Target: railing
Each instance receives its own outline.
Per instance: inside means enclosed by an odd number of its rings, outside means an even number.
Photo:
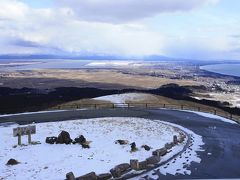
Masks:
[[[109,108],[113,109],[116,108],[128,108],[126,109],[135,108],[153,109],[157,109],[161,108],[165,109],[182,110],[193,111],[209,113],[215,115],[216,115],[239,122],[240,122],[240,116],[236,115],[234,115],[223,110],[208,106],[203,105],[195,106],[186,105],[180,104],[169,104],[149,103],[97,103],[95,104],[79,104],[63,105],[59,105],[48,110],[74,110],[87,108],[90,109],[104,109]]]

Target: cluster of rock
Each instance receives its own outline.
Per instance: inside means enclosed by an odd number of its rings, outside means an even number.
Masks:
[[[152,156],[143,161],[139,161],[135,159],[130,160],[130,163],[126,163],[120,164],[111,169],[109,173],[102,174],[98,175],[94,172],[89,173],[85,175],[75,178],[74,174],[71,172],[66,175],[67,180],[106,180],[114,178],[114,179],[119,178],[125,175],[131,171],[133,170],[138,171],[148,170],[149,169],[159,164],[161,160],[161,157],[167,154],[171,148],[172,148],[179,143],[181,143],[185,140],[186,136],[184,133],[180,133],[179,139],[175,134],[173,137],[173,141],[170,143],[166,143],[164,147],[156,150],[152,152]],[[121,145],[128,144],[128,141],[121,140],[117,140],[116,143],[123,144]],[[131,145],[132,150],[136,148],[136,144],[134,143],[129,144]],[[145,150],[150,150],[150,146],[144,145],[144,147],[142,146]]]
[[[70,134],[66,131],[62,131],[58,136],[58,137],[53,136],[51,137],[46,137],[46,138],[45,142],[49,144],[78,144],[82,145],[83,148],[90,148],[89,143],[83,135],[81,135],[73,140],[71,139]]]
[[[117,140],[116,139],[115,144],[125,145],[129,144],[129,141],[127,140]],[[130,144],[131,148],[131,152],[136,152],[138,149],[135,142],[131,143]],[[149,147],[151,146],[145,145],[140,146],[145,149],[147,151],[148,151],[153,148]]]

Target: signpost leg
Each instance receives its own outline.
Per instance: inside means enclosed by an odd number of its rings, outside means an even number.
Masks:
[[[18,144],[20,147],[21,143],[21,132],[19,127],[18,129]]]
[[[31,134],[29,129],[28,134],[28,144],[31,144]]]

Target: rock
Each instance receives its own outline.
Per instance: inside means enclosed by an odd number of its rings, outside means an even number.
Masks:
[[[49,144],[53,144],[56,143],[57,139],[57,137],[47,137],[45,141],[45,142]]]
[[[86,138],[82,135],[78,136],[80,137],[74,139],[76,143],[77,143],[81,144],[86,143]]]
[[[134,152],[138,150],[136,146],[136,143],[134,142],[130,144],[131,146],[131,152]]]
[[[98,178],[98,177],[95,172],[90,172],[92,173],[89,173],[85,175],[81,176],[75,179],[78,180],[97,180]]]
[[[152,155],[157,156],[161,157],[159,156],[165,156],[163,155],[167,154],[167,148],[164,147],[164,148],[159,149],[152,152]]]
[[[127,140],[117,140],[116,139],[115,144],[125,145],[129,143]]]
[[[139,164],[138,160],[130,160],[130,165],[133,170],[139,170]]]
[[[87,144],[81,144],[82,146],[82,148],[87,149],[89,149],[91,147]]]
[[[160,157],[158,156],[152,156],[146,159],[147,163],[147,164],[151,164],[154,165],[160,162]]]
[[[173,143],[176,144],[178,143],[178,140],[176,135],[174,135],[173,138]]]
[[[66,174],[66,180],[75,180],[76,179],[73,173],[74,172],[70,172]]]
[[[143,148],[147,151],[148,151],[152,148],[147,145],[143,145],[142,148]]]
[[[100,180],[108,180],[112,178],[112,175],[109,173],[105,173],[103,174],[99,174],[97,179]]]
[[[122,164],[121,164],[117,166],[116,166],[112,169],[110,171],[113,177],[116,178],[120,177],[124,174],[131,170],[130,165],[128,163],[124,163]]]
[[[64,131],[62,131],[59,135],[56,142],[58,144],[70,144],[72,141],[71,137],[70,139],[70,134],[68,132]]]
[[[139,162],[139,170],[142,170],[147,169],[147,165],[148,165],[147,161],[143,161]]]
[[[16,160],[14,159],[13,159],[9,159],[6,165],[16,165],[20,163]]]
[[[170,149],[175,145],[172,143],[166,143],[165,146],[166,149]]]

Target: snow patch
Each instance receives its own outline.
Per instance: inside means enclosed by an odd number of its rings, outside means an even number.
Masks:
[[[234,124],[238,124],[238,123],[232,120],[219,116],[207,113],[201,112],[192,111],[188,111],[186,112],[191,112],[199,115],[205,117],[213,119],[220,120],[223,122]]]

